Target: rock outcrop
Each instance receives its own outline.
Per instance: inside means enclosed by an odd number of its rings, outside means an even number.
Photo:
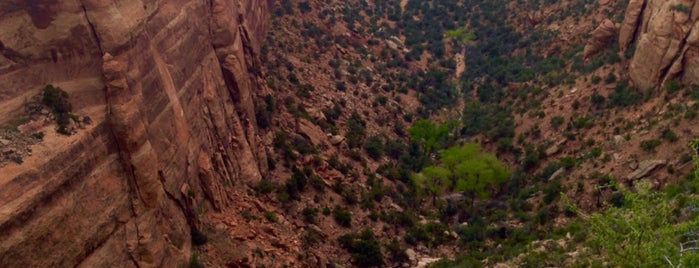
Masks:
[[[594,30],[591,32],[591,36],[584,48],[583,54],[583,58],[588,58],[593,55],[603,50],[610,42],[613,38],[616,33],[616,28],[614,24],[610,19],[606,19]]]
[[[635,51],[629,65],[629,76],[638,88],[650,88],[658,86],[668,79],[678,79],[686,83],[699,83],[699,26],[697,22],[699,18],[699,1],[689,0],[675,0],[671,1],[657,0],[632,0],[629,4],[619,33],[619,46],[622,51],[627,49],[631,43],[635,41]]]
[[[667,162],[666,160],[647,160],[639,163],[636,169],[631,173],[626,176],[626,181],[634,181],[645,177],[658,167],[664,166]]]
[[[0,123],[7,123],[22,113],[24,100],[36,94],[47,84],[59,85],[69,93],[74,110],[91,118],[92,124],[73,136],[59,136],[48,126],[43,142],[34,149],[34,157],[26,158],[23,165],[10,164],[0,169],[0,267],[179,267],[188,262],[191,251],[190,230],[199,228],[194,207],[208,201],[215,210],[230,205],[224,185],[256,182],[266,171],[266,162],[255,127],[254,96],[265,89],[258,74],[247,70],[258,69],[257,53],[264,35],[268,1],[245,0],[241,1],[219,0],[200,1],[182,0],[161,1],[151,0],[119,1],[95,0],[10,1],[0,4],[0,85]]]

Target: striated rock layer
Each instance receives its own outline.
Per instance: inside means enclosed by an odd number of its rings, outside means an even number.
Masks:
[[[629,64],[629,76],[639,88],[652,88],[669,79],[677,79],[689,84],[699,84],[699,1],[693,0],[630,0],[619,34],[619,46],[622,51],[626,50],[635,40],[635,48],[634,55]]]
[[[0,170],[0,267],[63,267],[72,266],[95,267],[178,267],[190,260],[190,228],[197,228],[196,210],[205,199],[216,209],[231,205],[224,191],[228,184],[256,182],[266,171],[265,155],[258,143],[253,104],[253,96],[264,90],[260,77],[251,70],[259,69],[256,57],[266,24],[268,2],[263,0],[132,0],[58,0],[24,1],[15,0],[0,2],[0,80],[0,123],[8,122],[22,114],[24,101],[48,84],[58,85],[67,91],[76,113],[89,115],[94,123],[70,137],[57,135],[49,128],[44,142],[33,148],[34,154],[21,165],[10,164]]]

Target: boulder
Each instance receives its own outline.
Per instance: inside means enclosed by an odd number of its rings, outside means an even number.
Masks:
[[[342,143],[345,139],[345,137],[340,135],[335,135],[330,137],[330,143],[335,146],[336,146]]]
[[[638,164],[638,168],[634,171],[626,176],[626,180],[633,181],[646,177],[647,175],[658,167],[665,165],[668,162],[665,160],[646,160],[644,161],[643,161]]]
[[[619,31],[619,48],[621,51],[625,51],[634,38],[634,34],[639,24],[639,18],[641,14],[643,8],[644,0],[630,0],[630,1],[625,12],[625,15]]]
[[[560,177],[565,172],[565,168],[561,168],[556,171],[549,177],[548,181],[552,181]]]
[[[413,263],[417,262],[417,253],[412,249],[410,248],[405,250],[405,254],[406,254],[410,262]]]
[[[583,54],[583,58],[587,59],[588,58],[603,50],[610,42],[613,38],[616,33],[616,27],[612,21],[606,18],[596,29],[592,31],[591,36],[588,40],[584,48]]]

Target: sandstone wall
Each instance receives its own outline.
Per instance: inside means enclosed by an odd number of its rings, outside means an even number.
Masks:
[[[619,40],[619,46],[622,51],[628,49],[631,43],[635,43],[635,51],[629,65],[629,75],[637,87],[650,88],[660,85],[668,79],[677,79],[689,84],[699,84],[699,1],[693,0],[630,0],[620,31]]]
[[[69,138],[48,131],[44,142],[32,148],[34,153],[21,165],[11,164],[0,168],[0,267],[63,267],[72,266],[95,267],[177,267],[187,262],[191,252],[190,227],[196,227],[197,208],[206,199],[215,209],[231,205],[224,188],[239,183],[256,182],[266,170],[265,152],[259,147],[254,112],[254,95],[264,90],[261,78],[249,72],[258,65],[256,55],[264,35],[268,5],[266,0],[116,0],[58,0],[24,1],[17,0],[0,2],[0,80],[0,123],[6,123],[22,113],[24,102],[47,84],[54,84],[68,91],[76,113],[89,115],[94,123]]]

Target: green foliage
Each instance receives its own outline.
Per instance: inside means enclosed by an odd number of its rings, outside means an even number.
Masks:
[[[623,207],[610,207],[606,211],[591,215],[588,222],[591,227],[591,244],[611,266],[648,267],[665,267],[670,260],[675,266],[681,262],[683,266],[692,267],[699,264],[699,255],[694,250],[679,254],[679,245],[686,242],[690,239],[696,239],[696,236],[687,236],[687,234],[694,233],[699,227],[699,220],[696,216],[696,211],[681,206],[678,199],[665,197],[662,193],[649,190],[646,185],[638,185],[636,193],[623,189]],[[696,197],[691,197],[692,201],[697,202]],[[697,246],[691,243],[684,246]]]
[[[464,26],[463,28],[459,28],[452,30],[448,30],[444,33],[446,37],[455,39],[465,44],[469,43],[471,41],[475,38],[475,33],[472,31],[467,31],[467,30]]]
[[[358,233],[350,233],[339,237],[338,241],[342,247],[348,251],[351,255],[353,264],[354,264],[360,267],[372,267],[381,266],[383,263],[383,256],[380,245],[373,233],[370,229],[365,229]]]
[[[315,224],[317,220],[316,218],[319,211],[317,208],[310,207],[306,207],[302,210],[302,214],[305,222]]]
[[[369,157],[375,160],[380,160],[384,153],[384,144],[382,138],[379,136],[372,136],[368,138],[364,144],[364,148],[366,152]]]
[[[264,212],[264,216],[269,222],[273,222],[273,223],[277,221],[276,215],[271,211],[266,211]]]
[[[691,9],[685,5],[681,4],[675,4],[670,7],[671,10],[677,11],[689,14],[690,12],[691,14]]]
[[[630,86],[627,86],[623,83],[619,83],[615,88],[614,92],[613,92],[608,96],[610,105],[614,106],[625,107],[633,105],[640,103],[643,99],[643,95],[636,89]]]
[[[492,105],[482,104],[478,102],[468,102],[465,106],[462,119],[463,125],[461,130],[461,134],[467,136],[473,136],[481,133],[483,134],[492,140],[498,140],[502,138],[510,138],[514,137],[514,122],[510,107],[508,106]]]
[[[413,175],[412,178],[413,184],[420,186],[417,190],[421,193],[423,192],[431,196],[435,196],[443,194],[447,190],[453,188],[453,183],[452,178],[453,176],[451,171],[443,167],[435,166],[429,166],[424,168],[423,168],[421,172]]]
[[[435,68],[430,68],[424,75],[416,74],[416,76],[422,76],[421,80],[417,81],[415,87],[419,94],[418,99],[427,111],[435,111],[445,107],[453,107],[456,103],[460,94],[456,89],[455,85],[449,81],[449,73]]]
[[[412,141],[416,141],[420,143],[425,152],[431,153],[440,148],[444,148],[447,144],[450,138],[450,134],[453,130],[456,122],[450,121],[437,125],[429,119],[418,119],[408,130]]]
[[[671,128],[667,128],[663,130],[660,137],[671,142],[675,142],[679,139],[675,132],[670,129]]]
[[[484,197],[489,193],[488,189],[499,185],[506,181],[510,174],[509,169],[492,154],[485,152],[477,143],[468,143],[462,146],[452,147],[440,152],[439,164],[423,168],[421,172],[417,173],[412,176],[412,181],[417,187],[418,192],[423,192],[434,196],[442,194],[448,190],[459,191],[464,191],[468,193],[473,197],[477,196]]]
[[[58,126],[56,131],[60,134],[69,135],[71,134],[67,128],[70,121],[73,116],[71,112],[72,112],[72,105],[68,101],[68,94],[63,90],[59,87],[54,87],[51,85],[46,85],[43,91],[42,98],[42,103],[47,106],[51,108],[54,115],[55,115],[57,124]]]
[[[550,119],[550,124],[552,128],[557,129],[563,124],[565,120],[564,119],[562,116],[555,116]]]
[[[643,150],[648,151],[652,151],[658,146],[661,144],[661,141],[657,139],[648,139],[650,140],[645,140],[641,141],[640,146]]]
[[[205,267],[201,262],[199,255],[200,254],[196,251],[193,251],[191,256],[190,257],[189,267],[192,268],[203,268]]]
[[[350,148],[357,148],[361,146],[366,134],[365,129],[366,122],[364,121],[358,113],[354,112],[347,121],[347,127],[348,129],[345,135],[347,143]]]
[[[274,100],[271,95],[266,95],[264,98],[264,103],[256,105],[255,109],[256,115],[256,119],[258,126],[264,129],[268,128],[272,122],[272,113],[274,112],[275,106]]]
[[[683,85],[679,82],[675,80],[668,80],[664,83],[664,87],[669,95],[671,95],[677,92],[682,89]]]
[[[308,174],[302,171],[295,167],[292,167],[292,176],[284,183],[284,188],[289,197],[293,199],[300,200],[300,192],[304,190],[308,182]]]
[[[275,188],[275,186],[272,182],[268,180],[263,178],[256,184],[254,188],[257,193],[262,194],[268,194],[272,192]]]
[[[351,212],[339,206],[335,206],[335,207],[332,212],[334,220],[340,225],[344,227],[351,227],[352,218],[351,216]]]

